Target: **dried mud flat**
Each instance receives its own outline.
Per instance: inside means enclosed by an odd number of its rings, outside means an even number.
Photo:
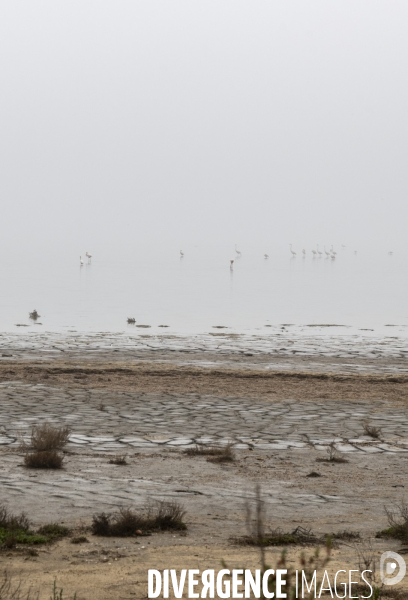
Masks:
[[[326,357],[321,371],[322,358],[290,358],[283,356],[239,356],[233,353],[204,353],[154,354],[148,349],[131,358],[127,354],[79,350],[63,358],[45,352],[38,357],[38,347],[17,356],[15,348],[4,347],[0,368],[0,474],[1,500],[15,511],[25,511],[36,526],[55,520],[85,534],[89,541],[76,546],[68,539],[37,549],[37,556],[28,555],[24,548],[0,552],[0,570],[4,567],[26,587],[42,590],[42,598],[48,598],[55,577],[69,599],[76,590],[79,598],[121,599],[147,597],[147,568],[221,568],[222,558],[234,567],[257,566],[257,550],[235,546],[230,538],[246,534],[245,502],[253,502],[255,484],[261,483],[269,527],[290,531],[301,525],[319,535],[346,530],[360,533],[362,541],[337,544],[331,568],[358,568],[354,546],[371,540],[376,557],[386,550],[402,551],[397,540],[374,539],[375,533],[388,525],[383,506],[393,506],[404,497],[408,468],[408,377],[402,357],[356,358],[357,371],[349,366],[350,357]],[[140,508],[149,499],[181,501],[186,509],[186,533],[156,533],[149,537],[100,538],[85,530],[95,513],[116,511],[120,506]],[[33,426],[47,421],[56,425],[70,425],[71,433],[62,471],[25,469],[19,444]],[[209,463],[204,456],[188,456],[184,451],[198,444],[223,444],[233,441],[236,461],[224,464]],[[348,463],[321,463],[331,442]],[[370,438],[363,428],[366,421],[382,429],[378,439]],[[127,466],[112,465],[108,462],[114,454],[127,455]],[[282,548],[267,550],[272,564]],[[289,549],[290,560],[301,550]],[[306,477],[314,470],[320,477]]]

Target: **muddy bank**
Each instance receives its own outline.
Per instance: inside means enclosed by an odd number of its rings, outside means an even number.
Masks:
[[[408,375],[353,374],[319,373],[283,371],[268,371],[242,369],[185,367],[174,365],[155,363],[115,363],[91,362],[78,365],[71,362],[57,361],[25,362],[9,360],[0,364],[0,382],[19,381],[30,383],[45,383],[49,385],[57,385],[138,391],[146,393],[162,393],[181,394],[192,393],[213,395],[253,397],[273,399],[288,398],[299,400],[330,399],[385,399],[395,402],[406,402],[408,398]]]

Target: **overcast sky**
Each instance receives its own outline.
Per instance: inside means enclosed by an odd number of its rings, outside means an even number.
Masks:
[[[404,0],[181,0],[17,0],[0,3],[0,203],[0,248],[41,244],[90,249],[132,243],[164,240],[181,244],[276,242],[308,245],[320,240],[335,243],[377,242],[408,247],[408,2]]]

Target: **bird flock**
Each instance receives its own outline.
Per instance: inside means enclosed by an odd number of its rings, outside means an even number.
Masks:
[[[322,252],[319,248],[319,244],[316,244],[316,248],[311,250],[313,258],[320,258],[324,255],[332,260],[336,260],[337,253],[334,249],[333,245],[329,248],[331,249],[327,250],[325,245]],[[294,258],[297,256],[297,252],[293,248],[290,242],[289,246],[291,257]],[[87,259],[87,264],[91,264],[92,255],[87,251],[86,251],[85,255]],[[242,256],[242,252],[238,249],[235,243],[235,248],[236,258],[240,258]],[[230,269],[233,269],[235,259],[230,259]],[[301,252],[304,259],[307,253],[304,247]],[[84,265],[84,261],[80,255],[80,264],[81,268]],[[184,258],[184,254],[183,250],[180,250],[180,258]],[[265,252],[264,257],[265,260],[269,259],[269,255]],[[392,257],[393,252],[389,250],[388,255]],[[345,249],[346,247],[343,243],[341,248]],[[355,250],[353,254],[357,254],[357,250]]]

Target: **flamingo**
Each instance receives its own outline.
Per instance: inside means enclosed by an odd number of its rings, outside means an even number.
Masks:
[[[235,251],[237,255],[237,256],[241,256],[243,254],[237,249],[237,245],[235,243]]]
[[[231,259],[230,262],[230,267],[231,271],[233,269],[234,259]]]
[[[80,266],[82,267],[84,265],[84,261],[82,260],[82,256],[80,256]]]
[[[320,257],[323,253],[319,250],[319,246],[317,243],[317,252]]]
[[[180,257],[184,257],[184,253],[181,249],[180,252]]]
[[[331,253],[331,259],[335,259],[336,257],[336,253]]]
[[[389,251],[388,254],[388,255],[392,256],[390,255],[393,255],[393,251]]]
[[[292,250],[292,244],[290,244],[290,251],[293,257],[297,256],[296,255],[296,252]]]
[[[304,249],[302,249],[303,256],[305,257],[306,255],[306,250]]]
[[[314,256],[315,257],[317,253],[316,251],[312,249],[312,252]]]
[[[92,255],[88,253],[88,250],[86,253],[86,257],[88,258],[88,262],[90,263],[92,258]]]
[[[264,258],[267,259],[269,258],[269,255],[268,254],[264,254]]]
[[[330,255],[330,252],[326,251],[325,246],[324,247],[324,251],[327,257],[331,256]]]
[[[332,244],[330,249],[331,253],[335,255],[336,257],[337,253],[334,249]]]

